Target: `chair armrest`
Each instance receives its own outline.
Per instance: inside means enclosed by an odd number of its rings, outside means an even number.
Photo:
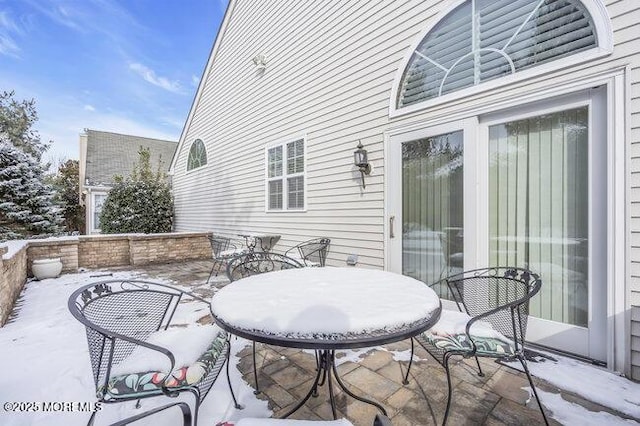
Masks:
[[[501,305],[491,310],[475,316],[470,319],[467,324],[465,329],[465,333],[467,337],[471,343],[473,349],[470,355],[474,355],[477,351],[477,347],[474,339],[470,332],[470,328],[478,321],[504,310],[509,310],[512,306],[511,302],[510,304]],[[514,329],[514,337],[516,335]],[[510,313],[513,315],[513,312]]]

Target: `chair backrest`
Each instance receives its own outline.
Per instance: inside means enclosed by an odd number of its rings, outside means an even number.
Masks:
[[[73,316],[85,326],[95,384],[98,390],[106,388],[111,369],[130,354],[138,344],[126,339],[145,340],[150,334],[167,327],[184,293],[167,285],[137,280],[109,280],[83,286],[74,292],[68,300],[68,307]]]
[[[525,341],[530,299],[540,290],[542,283],[538,275],[526,269],[514,267],[494,267],[467,271],[453,275],[441,280],[447,285],[450,295],[457,304],[459,309],[472,317],[483,316],[480,320],[489,322],[496,330],[515,341],[517,348]]]
[[[283,255],[269,252],[253,252],[234,257],[228,262],[226,272],[228,279],[232,282],[245,277],[279,270],[299,268],[305,266],[296,260]]]
[[[212,251],[214,257],[218,257],[221,253],[228,249],[230,244],[230,238],[219,236],[209,236],[209,240],[211,245]]]
[[[294,247],[298,252],[300,258],[320,265],[321,266],[325,266],[328,249],[330,242],[330,238],[319,238],[304,242]],[[293,251],[291,249],[286,252]]]

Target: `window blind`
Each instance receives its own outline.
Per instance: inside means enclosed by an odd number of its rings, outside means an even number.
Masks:
[[[411,105],[544,63],[559,59],[598,46],[592,18],[579,0],[468,0],[446,16],[432,29],[417,47],[408,64],[400,85],[398,107]]]

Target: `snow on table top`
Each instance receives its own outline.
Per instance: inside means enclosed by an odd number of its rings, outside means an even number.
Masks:
[[[248,277],[232,283],[217,292],[212,301],[212,310],[219,319],[234,327],[249,331],[257,331],[272,335],[300,338],[331,338],[341,335],[362,335],[381,330],[393,331],[429,318],[440,305],[439,299],[433,290],[423,283],[410,277],[383,271],[358,268],[304,268],[279,271]]]

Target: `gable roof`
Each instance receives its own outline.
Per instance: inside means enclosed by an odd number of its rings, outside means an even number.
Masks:
[[[178,142],[178,147],[172,160],[169,169],[169,173],[172,174],[175,170],[175,163],[185,143],[186,134],[188,130],[201,97],[206,85],[206,81],[211,69],[229,21],[234,9],[237,0],[229,0],[224,15],[213,43],[209,57],[204,69],[194,98]]]
[[[150,159],[153,170],[157,167],[159,161],[162,162],[162,170],[167,172],[177,146],[176,141],[171,141],[121,134],[86,129],[87,136],[85,181],[87,186],[110,185],[114,184],[113,177],[117,175],[127,176],[132,172],[134,164],[140,159],[138,152],[141,146],[150,150]]]

